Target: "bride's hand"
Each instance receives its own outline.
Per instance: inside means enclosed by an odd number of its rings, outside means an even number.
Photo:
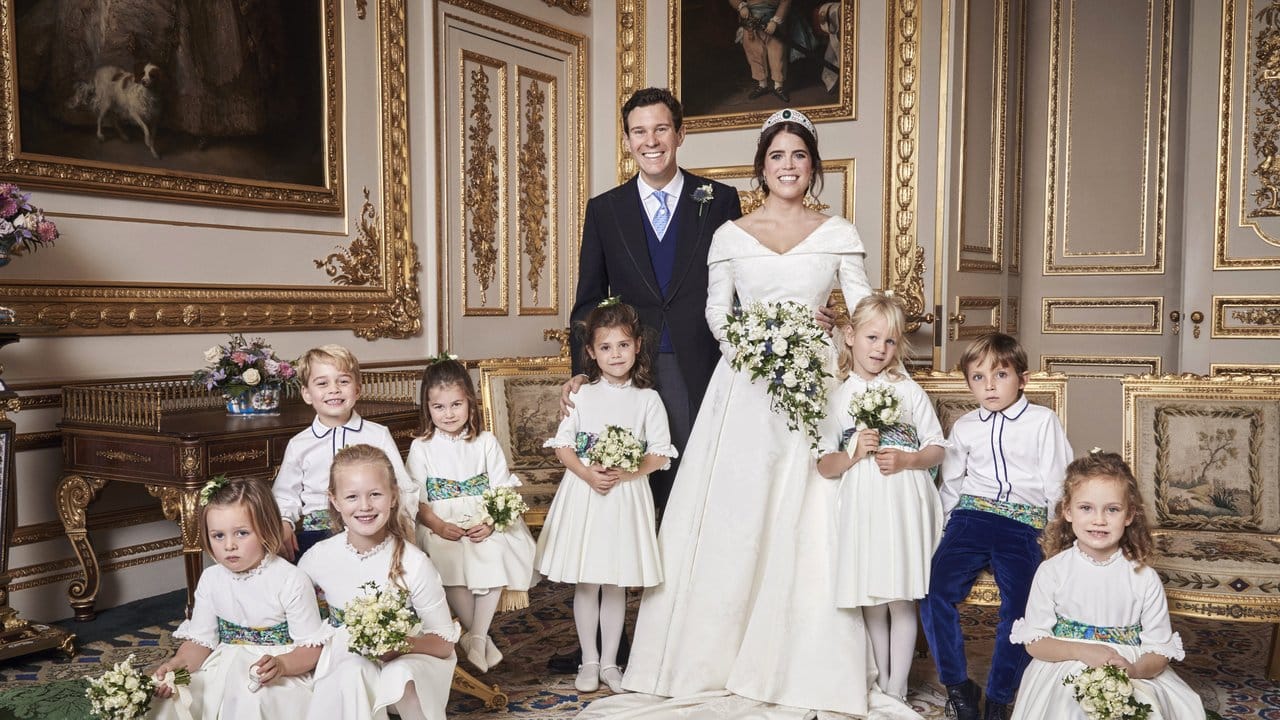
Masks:
[[[815,320],[818,324],[826,333],[831,334],[836,320],[836,314],[829,306],[819,306],[815,311]]]

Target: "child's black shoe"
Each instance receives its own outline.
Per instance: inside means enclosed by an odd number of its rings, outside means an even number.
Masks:
[[[988,698],[984,708],[983,720],[1009,720],[1012,710],[1009,704],[993,702]]]
[[[951,720],[979,720],[979,705],[981,698],[981,690],[973,681],[968,679],[962,683],[947,686],[948,699],[945,706],[945,716]]]

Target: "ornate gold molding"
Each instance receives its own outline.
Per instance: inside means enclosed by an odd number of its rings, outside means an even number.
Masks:
[[[823,159],[824,193],[826,180],[830,177],[838,175],[844,189],[843,195],[839,200],[839,214],[851,221],[855,221],[856,195],[856,184],[855,159],[849,158]],[[730,166],[694,168],[690,171],[699,176],[732,184],[733,180],[751,180],[755,172],[750,164]],[[763,201],[763,194],[757,190],[737,188],[744,214],[756,209]],[[811,196],[805,196],[805,206],[820,211],[830,210],[831,205]]]
[[[242,462],[266,457],[268,453],[265,449],[256,449],[252,450],[245,450],[223,453],[209,457],[210,463],[227,462]]]
[[[377,212],[370,200],[370,191],[366,186],[363,190],[364,200],[357,224],[357,234],[347,248],[342,248],[320,260],[313,261],[317,269],[323,269],[336,285],[363,286],[380,283],[381,277],[380,254],[379,250],[381,245],[376,221]]]
[[[1062,298],[1044,297],[1042,301],[1042,333],[1051,334],[1161,334],[1163,326],[1163,297]],[[1150,319],[1142,323],[1124,322],[1105,323],[1101,322],[1060,322],[1053,317],[1055,312],[1064,309],[1103,310],[1119,308],[1141,308],[1149,311]]]
[[[624,135],[620,114],[621,108],[634,92],[644,86],[646,79],[645,34],[646,0],[616,0],[617,36],[617,78],[618,116],[615,120],[619,139],[618,182],[623,183],[638,171],[633,159],[621,139]]]
[[[558,315],[559,235],[556,214],[558,199],[557,166],[547,159],[558,157],[558,136],[556,110],[556,77],[524,68],[517,68],[517,93],[524,86],[524,113],[518,113],[523,127],[517,130],[520,141],[517,178],[518,192],[519,256],[522,264],[527,263],[527,271],[522,266],[517,315]],[[545,268],[549,268],[547,303],[539,306],[539,292]],[[527,303],[524,290],[526,280],[531,291]]]
[[[177,537],[168,539],[129,546],[98,554],[99,560],[111,560],[100,564],[99,568],[102,573],[111,572],[135,566],[179,557],[183,554],[181,548],[158,553],[154,551],[174,546],[181,541]],[[82,574],[78,569],[53,575],[43,574],[74,567],[79,563],[74,559],[64,559],[15,568],[10,573],[15,577],[44,576],[10,584],[9,589],[12,592],[68,580],[73,580]]]
[[[407,41],[405,0],[385,0],[378,3],[378,109],[380,113],[382,195],[385,215],[381,253],[383,285],[356,290],[349,288],[284,288],[273,286],[229,288],[220,285],[110,284],[45,285],[30,283],[7,283],[0,287],[0,303],[17,311],[16,327],[25,335],[84,336],[88,335],[202,333],[225,331],[249,332],[276,329],[349,329],[365,339],[410,337],[421,332],[417,253],[410,236],[407,87]],[[336,31],[325,33],[326,52],[338,56]],[[340,85],[335,65],[326,90],[337,93]],[[337,136],[341,113],[335,113],[328,130]],[[335,178],[342,178],[334,149]]]
[[[100,450],[95,452],[95,456],[108,460],[119,462],[125,462],[139,464],[144,464],[152,462],[152,458],[144,455],[130,452],[115,450]]]
[[[882,276],[885,287],[892,288],[903,302],[909,318],[908,333],[919,329],[921,316],[926,314],[924,296],[924,249],[919,245],[917,235],[917,182],[919,159],[918,87],[920,18],[916,0],[891,0],[887,9],[886,108],[885,164],[884,183],[886,201],[883,222],[888,237]]]
[[[471,217],[464,244],[471,254],[470,270],[474,273],[479,286],[480,305],[487,305],[488,289],[496,278],[500,256],[498,245],[498,224],[500,197],[499,154],[491,139],[494,130],[490,107],[489,75],[485,71],[486,64],[497,71],[499,87],[498,100],[500,108],[505,101],[505,65],[495,59],[482,57],[470,52],[463,52],[464,62],[471,59],[479,66],[467,73],[464,64],[463,77],[469,76],[471,107],[465,114],[471,118],[471,124],[465,127],[465,146],[468,152],[464,166],[465,190],[462,203]],[[467,294],[464,282],[464,299]]]
[[[199,527],[199,489],[186,490],[167,486],[145,485],[148,493],[160,499],[163,513],[166,519],[177,522],[181,531],[184,548],[200,548]]]
[[[957,311],[966,315],[974,311],[988,311],[988,321],[983,324],[973,324],[967,316],[965,324],[953,325],[953,339],[958,340],[972,339],[990,332],[998,332],[1001,328],[1001,309],[1002,299],[997,296],[957,296],[955,304]]]
[[[1212,337],[1217,338],[1248,337],[1253,338],[1280,338],[1280,296],[1227,296],[1213,295]]]
[[[1040,370],[1047,372],[1059,372],[1073,378],[1116,379],[1135,374],[1157,374],[1161,373],[1162,359],[1158,356],[1120,356],[1098,355],[1041,355]],[[1073,367],[1099,367],[1134,368],[1136,372],[1074,372],[1064,368]]]
[[[578,16],[587,16],[590,12],[590,0],[542,0],[546,5],[564,10],[567,13]]]

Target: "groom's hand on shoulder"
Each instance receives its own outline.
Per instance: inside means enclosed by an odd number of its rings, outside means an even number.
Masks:
[[[573,393],[576,393],[587,380],[587,376],[583,374],[579,374],[572,377],[562,385],[562,390],[560,398],[560,409],[562,418],[569,416],[571,411],[575,406],[570,397]]]

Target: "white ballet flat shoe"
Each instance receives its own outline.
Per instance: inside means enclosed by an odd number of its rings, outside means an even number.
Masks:
[[[610,691],[616,694],[626,692],[622,686],[622,672],[618,665],[605,665],[600,668],[599,676],[601,681],[609,687]]]
[[[491,637],[486,636],[485,639],[486,642],[484,655],[489,668],[491,669],[497,666],[504,658],[503,654],[496,646]]]
[[[596,692],[599,688],[600,663],[596,662],[590,663],[584,663],[579,666],[574,685],[577,690],[584,693]]]
[[[489,665],[486,660],[485,645],[485,637],[481,636],[468,635],[463,638],[461,642],[467,659],[480,673],[486,673],[489,669]]]

